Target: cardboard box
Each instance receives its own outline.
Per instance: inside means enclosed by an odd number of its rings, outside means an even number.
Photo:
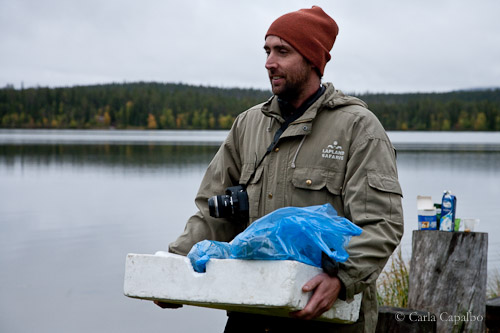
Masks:
[[[437,230],[438,226],[436,213],[436,209],[434,206],[431,196],[426,196],[418,195],[417,198],[418,222],[418,230]]]

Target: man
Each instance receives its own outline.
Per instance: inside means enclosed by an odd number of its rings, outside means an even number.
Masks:
[[[304,292],[313,291],[312,297],[304,309],[291,313],[291,318],[279,318],[230,312],[226,332],[302,331],[306,332],[359,331],[374,332],[377,319],[377,302],[375,282],[384,265],[402,237],[403,221],[401,202],[402,193],[398,182],[394,149],[380,123],[361,100],[344,95],[329,83],[321,85],[321,79],[338,31],[337,23],[317,6],[283,15],[272,23],[265,37],[266,66],[274,96],[266,102],[244,112],[237,117],[227,138],[208,167],[195,201],[199,211],[189,219],[184,232],[169,248],[171,252],[186,255],[194,244],[205,239],[228,242],[255,220],[279,208],[287,206],[310,206],[330,202],[340,215],[346,217],[363,229],[362,235],[352,238],[347,249],[351,257],[336,270],[329,270],[325,261],[324,271],[302,287]],[[249,221],[244,223],[210,217],[207,203],[208,197],[223,194],[226,187],[245,184],[249,199]],[[337,298],[349,301],[357,294],[363,292],[360,320],[354,325],[336,325],[312,320],[328,310]],[[276,133],[286,121],[290,122],[277,141],[272,145]]]

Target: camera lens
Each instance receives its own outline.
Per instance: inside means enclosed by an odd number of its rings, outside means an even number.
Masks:
[[[228,217],[232,216],[232,206],[231,197],[228,195],[218,195],[212,197],[208,199],[208,203],[210,215],[217,218],[222,217]]]
[[[210,216],[217,217],[219,217],[217,206],[217,196],[213,196],[208,199],[208,204]]]
[[[248,196],[244,188],[241,186],[230,187],[226,189],[226,195],[217,195],[209,198],[208,203],[210,216],[217,218],[224,218],[235,219],[241,221],[247,221],[249,208],[248,203]]]

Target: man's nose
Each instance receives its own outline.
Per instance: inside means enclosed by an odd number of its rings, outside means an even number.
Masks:
[[[275,58],[271,52],[266,59],[265,67],[267,70],[276,69],[278,65]]]

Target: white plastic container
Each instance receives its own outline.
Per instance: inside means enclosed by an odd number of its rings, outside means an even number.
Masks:
[[[304,308],[312,293],[304,293],[301,289],[304,284],[323,270],[295,261],[238,260],[234,259],[213,259],[208,262],[206,273],[198,273],[194,271],[189,261],[186,257],[164,252],[159,252],[155,255],[141,254],[128,254],[126,260],[124,291],[126,296],[143,299],[198,306],[243,312],[267,314],[277,316],[289,316],[289,312]],[[361,294],[357,294],[351,304],[338,299],[331,309],[322,315],[319,320],[343,323],[352,323],[358,320],[361,300]]]
[[[426,196],[418,195],[417,198],[418,223],[418,230],[437,230],[437,222],[436,209],[434,206],[431,196]]]

